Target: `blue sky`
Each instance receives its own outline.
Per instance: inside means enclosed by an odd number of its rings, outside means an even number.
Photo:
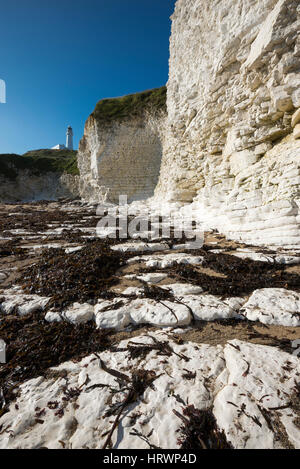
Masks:
[[[174,11],[175,0],[0,0],[0,79],[5,80],[7,89],[7,104],[0,104],[0,153],[23,153],[32,149],[49,148],[59,143],[65,143],[65,133],[67,125],[71,124],[74,130],[76,148],[83,133],[84,123],[99,99],[127,94],[164,85],[168,78],[170,16]]]

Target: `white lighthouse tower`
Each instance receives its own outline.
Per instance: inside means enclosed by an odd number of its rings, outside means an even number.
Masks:
[[[73,130],[71,126],[68,126],[66,136],[66,148],[69,150],[73,150]]]

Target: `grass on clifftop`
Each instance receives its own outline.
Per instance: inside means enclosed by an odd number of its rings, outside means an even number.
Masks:
[[[108,122],[119,121],[134,117],[142,116],[147,110],[161,110],[166,111],[166,86],[134,94],[128,95],[122,97],[105,99],[98,102],[92,115],[97,121]]]
[[[11,154],[0,154],[0,176],[3,176],[9,179],[15,179],[19,170],[23,170],[27,169],[35,175],[39,175],[51,172],[62,174],[63,173],[74,175],[79,175],[79,172],[77,164],[77,151],[61,150],[52,150],[46,149],[44,150],[37,150],[28,152],[23,155]]]

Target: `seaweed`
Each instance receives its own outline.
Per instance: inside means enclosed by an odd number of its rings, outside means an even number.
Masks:
[[[182,354],[179,354],[175,352],[168,341],[161,341],[157,340],[154,336],[149,335],[148,337],[152,339],[154,343],[152,344],[142,344],[131,341],[128,344],[127,349],[129,353],[130,359],[137,359],[135,358],[145,359],[151,351],[157,351],[157,355],[165,356],[169,357],[174,354],[186,362],[188,362],[189,358]]]
[[[209,275],[200,271],[196,267],[188,265],[177,265],[167,270],[170,274],[181,281],[195,284],[201,286],[203,290],[211,294],[221,296],[245,296],[257,289],[266,288],[281,288],[292,289],[296,291],[300,291],[300,286],[299,275],[291,273],[285,271],[287,265],[276,264],[250,260],[251,259],[241,259],[232,255],[220,254],[214,254],[209,252],[197,251],[197,254],[204,255],[205,258],[202,267],[209,268],[218,273],[222,274],[222,276],[215,276]]]
[[[24,275],[19,281],[25,292],[30,294],[34,293],[39,295],[51,297],[48,307],[55,308],[61,311],[75,302],[96,304],[99,298],[104,297],[109,287],[118,281],[114,275],[119,268],[125,263],[124,256],[120,253],[111,250],[106,242],[101,240],[98,240],[86,245],[82,250],[67,255],[63,249],[57,249],[44,251],[39,262],[28,268],[24,273]]]
[[[182,450],[225,449],[233,449],[232,443],[228,442],[225,433],[218,428],[216,420],[211,409],[199,410],[192,405],[183,408],[183,415],[174,409],[173,412],[182,422],[182,426],[178,430],[179,435],[178,442]]]
[[[39,312],[22,317],[11,316],[0,320],[0,335],[7,345],[7,363],[0,366],[0,390],[2,389],[4,405],[0,409],[0,415],[7,411],[9,402],[15,399],[17,386],[27,380],[41,376],[47,376],[47,370],[71,359],[78,360],[91,353],[109,348],[110,342],[110,330],[97,330],[94,324],[90,323],[75,326],[66,322],[56,323],[48,323],[42,319]]]
[[[123,413],[126,408],[137,401],[144,393],[148,387],[153,387],[153,382],[161,375],[157,376],[153,370],[140,369],[134,370],[131,377],[110,368],[109,369],[97,354],[100,366],[104,371],[117,378],[120,388],[118,392],[127,393],[126,397],[119,403],[111,405],[109,410],[106,412],[105,417],[116,415],[116,418],[102,448],[105,449],[111,446],[112,442],[111,441],[113,434],[121,419]]]

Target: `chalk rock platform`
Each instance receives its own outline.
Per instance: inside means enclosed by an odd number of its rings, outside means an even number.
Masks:
[[[114,351],[86,357],[79,363],[68,362],[50,370],[48,378],[41,377],[24,383],[20,388],[20,396],[0,421],[2,432],[0,448],[102,448],[105,444],[113,422],[123,405],[123,412],[108,446],[114,448],[179,448],[182,422],[179,417],[186,406],[192,406],[201,411],[210,410],[216,421],[217,428],[224,433],[228,442],[235,448],[300,448],[299,421],[299,388],[295,384],[299,378],[300,366],[298,358],[270,347],[250,344],[236,340],[228,342],[225,346],[198,345],[191,342],[183,345],[178,345],[167,332],[136,337],[134,341],[122,341]],[[142,371],[148,375],[149,385],[125,405],[134,379]],[[161,349],[151,348],[160,345]]]
[[[58,448],[63,449],[96,448],[183,448],[188,444],[195,448],[299,448],[300,336],[300,280],[299,251],[256,247],[229,241],[217,232],[206,232],[203,246],[189,250],[185,239],[166,238],[152,241],[98,239],[96,229],[99,219],[95,206],[77,202],[64,201],[59,203],[27,204],[1,207],[2,238],[0,244],[0,336],[7,344],[7,362],[0,365],[0,448]],[[149,207],[148,203],[136,203],[130,208],[140,211]],[[181,217],[179,207],[173,207],[177,217]]]

